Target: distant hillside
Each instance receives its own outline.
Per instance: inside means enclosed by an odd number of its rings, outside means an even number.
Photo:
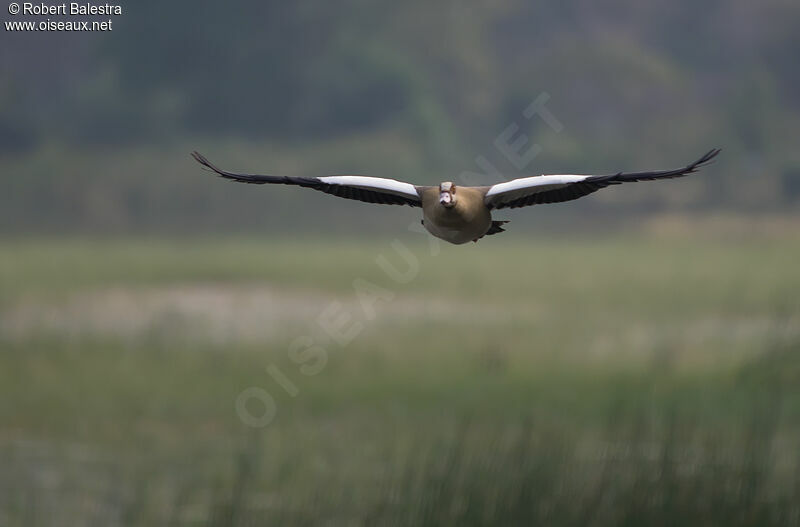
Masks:
[[[510,176],[548,171],[599,171],[667,167],[687,161],[711,147],[724,147],[713,178],[656,190],[642,188],[596,198],[630,212],[666,205],[673,208],[724,207],[740,210],[790,210],[800,202],[800,151],[796,148],[800,119],[800,68],[795,67],[800,41],[800,3],[782,0],[693,2],[682,0],[654,5],[627,0],[598,3],[587,0],[571,0],[555,4],[508,0],[488,4],[481,2],[313,2],[244,1],[222,7],[196,2],[143,0],[126,5],[112,32],[102,34],[5,33],[0,60],[0,161],[14,170],[18,195],[0,197],[3,218],[26,218],[44,194],[57,193],[48,211],[61,224],[75,220],[58,196],[75,193],[69,165],[78,156],[95,172],[81,175],[81,201],[105,195],[108,178],[115,180],[114,205],[128,217],[154,217],[148,189],[157,187],[175,202],[183,191],[151,167],[153,160],[183,156],[186,145],[207,144],[213,158],[225,152],[243,168],[302,170],[370,170],[415,181],[438,181],[443,173],[484,172],[489,165]],[[508,144],[524,133],[540,152],[533,162],[517,167],[494,144],[503,131]],[[557,131],[537,115],[527,119],[522,112],[541,95],[561,127]],[[282,152],[286,157],[281,167],[270,158],[252,155],[253,147]],[[151,165],[148,174],[134,171],[136,164]],[[250,155],[236,158],[238,144]],[[115,167],[103,166],[103,159],[114,159]]]

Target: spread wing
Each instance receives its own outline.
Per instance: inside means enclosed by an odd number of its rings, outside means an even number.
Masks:
[[[391,179],[352,175],[336,175],[320,177],[299,177],[241,174],[224,171],[215,166],[202,155],[193,151],[192,156],[197,162],[221,176],[239,182],[257,184],[276,184],[293,185],[310,188],[340,197],[372,203],[385,204],[407,205],[421,207],[421,199],[416,187],[411,184]]]
[[[630,173],[619,173],[611,175],[544,175],[517,179],[491,186],[485,196],[484,201],[488,209],[514,208],[538,204],[562,202],[576,199],[611,185],[631,182],[682,177],[691,174],[709,162],[720,153],[720,149],[713,149],[696,161],[682,168],[670,170]]]

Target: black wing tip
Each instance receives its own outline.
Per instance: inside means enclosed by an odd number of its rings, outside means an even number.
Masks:
[[[222,176],[227,177],[225,173],[212,164],[208,159],[197,151],[193,151],[191,154],[191,157],[205,168],[209,169],[213,171]]]
[[[707,165],[711,163],[718,155],[721,151],[721,148],[714,148],[710,150],[699,159],[693,163],[687,166],[687,173],[691,173],[702,167]]]
[[[244,174],[236,174],[229,172],[227,172],[217,167],[204,156],[197,151],[193,151],[190,156],[194,159],[206,169],[213,171],[218,175],[226,179],[238,182],[247,183],[257,183],[259,184],[265,182],[260,180],[256,177]]]
[[[197,151],[191,152],[191,157],[196,161],[205,167],[213,169],[214,168],[211,162],[204,156]]]

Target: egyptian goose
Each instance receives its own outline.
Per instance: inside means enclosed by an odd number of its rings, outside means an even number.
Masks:
[[[437,186],[418,186],[391,179],[353,175],[336,175],[320,177],[301,177],[237,174],[219,169],[196,151],[192,155],[199,163],[223,177],[240,182],[256,184],[285,184],[310,188],[344,198],[358,200],[370,203],[408,205],[423,208],[423,225],[433,235],[454,244],[461,244],[504,231],[502,226],[508,221],[492,221],[491,210],[574,200],[608,186],[630,182],[681,177],[692,173],[716,157],[720,150],[714,148],[696,161],[682,168],[671,170],[603,175],[545,175],[521,178],[489,186],[457,186],[451,182],[444,182]]]

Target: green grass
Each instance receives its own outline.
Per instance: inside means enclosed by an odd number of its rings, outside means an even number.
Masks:
[[[437,256],[411,233],[406,240],[419,268],[409,283],[397,284],[374,261],[380,253],[401,268],[402,260],[386,242],[243,240],[6,241],[0,250],[0,524],[345,525],[648,525],[652,524],[789,525],[799,523],[800,352],[800,247],[783,239],[726,241],[629,238],[561,241],[511,238],[465,247],[443,247]],[[235,410],[236,397],[249,386],[264,389],[275,399],[277,417],[264,429],[245,426]],[[315,320],[333,300],[365,328],[345,346],[325,337]],[[307,334],[326,351],[327,365],[314,375],[306,375],[288,351],[293,340]],[[360,277],[394,294],[393,300],[377,302],[374,321],[364,316],[351,283]],[[214,308],[177,302],[206,287],[227,300]],[[278,294],[287,307],[276,314],[252,299]],[[298,389],[292,397],[266,371],[276,366]],[[128,329],[128,323],[150,309],[153,319]],[[262,328],[275,315],[281,323]]]

